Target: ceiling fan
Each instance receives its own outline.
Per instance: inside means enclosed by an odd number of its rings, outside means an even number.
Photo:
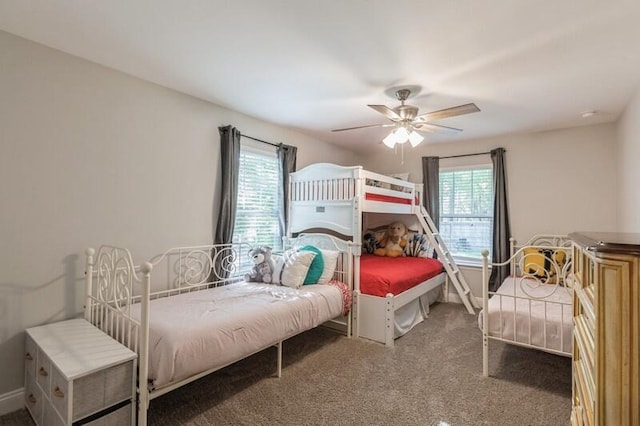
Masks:
[[[411,93],[410,89],[404,88],[396,91],[395,96],[402,104],[393,108],[382,105],[367,105],[371,108],[382,114],[389,119],[392,123],[367,125],[331,130],[334,132],[376,127],[393,128],[390,134],[382,140],[384,144],[392,148],[397,144],[402,144],[408,141],[415,147],[425,138],[419,132],[427,132],[431,133],[443,131],[456,132],[462,131],[462,129],[455,128],[432,123],[432,121],[481,111],[474,103],[470,103],[430,112],[418,115],[419,108],[405,103]]]

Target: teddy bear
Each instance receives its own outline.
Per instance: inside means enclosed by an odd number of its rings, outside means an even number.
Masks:
[[[378,243],[378,248],[374,250],[374,255],[392,257],[400,257],[404,255],[404,248],[407,244],[407,240],[406,236],[407,232],[406,226],[401,222],[393,222],[388,227],[383,237]]]
[[[253,266],[250,273],[245,274],[245,281],[250,282],[259,282],[272,283],[272,274],[275,268],[275,263],[272,257],[272,248],[267,246],[262,246],[253,249],[248,252],[249,257],[253,263]]]

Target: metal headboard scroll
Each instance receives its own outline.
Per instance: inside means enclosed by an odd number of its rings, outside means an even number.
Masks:
[[[235,282],[243,268],[250,268],[247,257],[242,253],[248,253],[251,247],[247,244],[241,243],[209,245],[173,248],[152,259],[151,262],[158,271],[164,270],[170,275],[166,277],[170,289],[186,289],[190,291],[199,287],[205,287],[209,285],[223,285],[228,283]]]
[[[111,305],[116,309],[122,312],[125,310],[128,315],[131,300],[133,296],[133,285],[140,280],[136,275],[131,253],[126,249],[110,246],[101,246],[97,254],[96,269],[97,279],[95,297],[98,301]]]
[[[516,252],[521,255],[518,263],[518,267],[521,272],[519,283],[521,289],[530,299],[544,299],[552,295],[561,287],[570,294],[572,290],[567,278],[571,265],[570,250],[560,247],[554,247],[550,249],[545,246],[545,250],[527,253],[523,247]],[[556,258],[557,252],[563,252],[566,260],[561,267]],[[530,292],[535,289],[548,290],[542,294],[535,295]],[[541,262],[546,267],[541,267]]]

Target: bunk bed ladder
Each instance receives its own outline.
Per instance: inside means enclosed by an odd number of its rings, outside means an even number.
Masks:
[[[454,259],[447,247],[439,232],[430,216],[424,207],[420,205],[420,214],[417,215],[424,229],[428,231],[427,236],[438,255],[438,259],[442,262],[445,269],[451,282],[454,286],[462,302],[470,314],[475,314],[474,307],[480,309],[480,305],[473,295],[466,281]]]

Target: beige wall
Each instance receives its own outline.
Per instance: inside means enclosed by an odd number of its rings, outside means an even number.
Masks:
[[[82,309],[83,248],[107,242],[129,247],[140,260],[170,246],[210,242],[215,220],[219,156],[217,126],[232,124],[248,135],[298,146],[298,167],[315,162],[333,162],[346,165],[359,164],[379,172],[411,171],[411,180],[421,180],[420,156],[428,155],[442,156],[484,151],[499,146],[506,147],[513,235],[521,241],[538,232],[564,233],[579,230],[624,230],[640,232],[640,205],[637,182],[640,173],[634,162],[639,153],[640,94],[635,97],[619,126],[617,150],[615,125],[604,125],[455,143],[427,144],[405,153],[405,165],[392,152],[375,149],[375,155],[362,159],[352,153],[284,128],[278,127],[13,36],[0,32],[0,219],[0,395],[22,387],[22,349],[24,328],[73,316]],[[475,294],[479,294],[479,273],[475,270],[465,270]],[[456,166],[467,160],[442,160],[442,166]],[[622,166],[616,175],[616,162]]]
[[[298,167],[318,161],[352,164],[358,162],[354,154],[284,128],[278,127],[13,36],[0,31],[0,188],[2,206],[0,214],[0,395],[23,387],[22,357],[25,328],[74,316],[82,310],[83,248],[108,243],[130,247],[136,259],[142,260],[171,246],[209,243],[212,237],[219,175],[219,125],[233,124],[246,134],[266,140],[298,145]]]
[[[640,112],[640,89],[629,104],[619,122],[617,130],[618,146],[617,158],[618,168],[618,203],[617,208],[618,230],[622,232],[631,232],[640,233]]]
[[[404,164],[400,164],[400,158],[391,151],[379,152],[365,160],[365,167],[383,173],[410,172],[410,181],[422,182],[421,157],[430,155],[439,157],[488,151],[493,148],[502,147],[506,149],[506,162],[512,235],[518,240],[523,242],[536,233],[550,233],[563,234],[575,231],[616,231],[616,152],[615,125],[607,124],[528,134],[517,134],[487,139],[451,143],[423,144],[414,150],[406,148],[404,158]],[[454,159],[441,159],[440,167],[452,167],[479,162],[491,163],[489,155]],[[475,296],[481,296],[481,275],[478,269],[464,268],[464,273]]]

